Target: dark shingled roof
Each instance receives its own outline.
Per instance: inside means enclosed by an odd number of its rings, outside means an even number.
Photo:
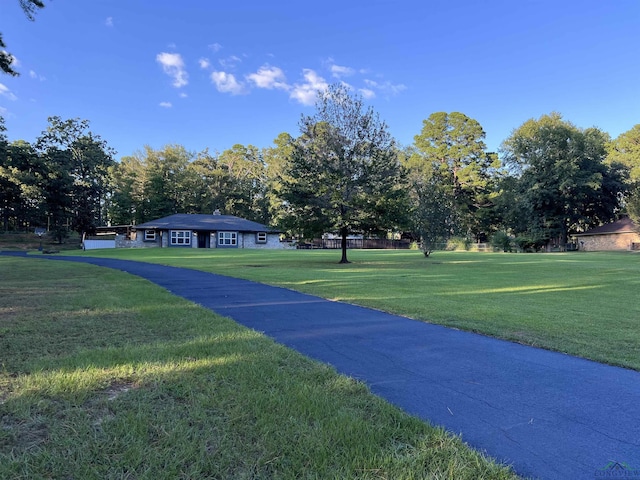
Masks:
[[[270,228],[262,224],[231,215],[190,214],[175,214],[169,216],[137,225],[136,229],[181,230],[227,231],[250,232],[263,232],[278,233],[278,231]]]
[[[628,217],[624,217],[612,223],[603,225],[579,234],[574,234],[575,237],[582,236],[613,234],[632,233],[638,231],[638,226]]]

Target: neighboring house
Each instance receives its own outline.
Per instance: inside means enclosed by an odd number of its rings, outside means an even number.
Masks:
[[[575,242],[579,245],[579,249],[585,251],[603,251],[626,250],[640,250],[640,235],[638,227],[629,217],[624,217],[616,221],[590,230],[582,233],[572,235]]]
[[[233,216],[216,214],[211,215],[203,214],[175,214],[166,217],[134,226],[125,233],[119,233],[116,237],[116,248],[137,247],[224,248],[267,248],[271,249],[288,248],[289,244],[280,241],[279,232],[259,223]]]

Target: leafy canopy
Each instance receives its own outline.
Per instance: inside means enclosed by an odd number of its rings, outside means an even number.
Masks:
[[[566,121],[557,112],[524,122],[503,144],[503,160],[516,179],[513,186],[517,190],[519,214],[525,218],[528,232],[539,238],[554,239],[566,244],[569,231],[583,230],[611,220],[615,217],[619,196],[624,190],[624,171],[610,167],[604,162],[606,155],[605,147],[610,136],[596,128],[581,129]]]
[[[388,127],[371,108],[365,108],[361,97],[353,96],[344,85],[334,85],[319,95],[315,115],[302,117],[300,124],[301,136],[292,144],[290,160],[285,170],[281,194],[286,212],[283,222],[285,227],[307,238],[328,232],[339,232],[342,239],[342,263],[348,263],[346,252],[346,239],[349,232],[368,233],[391,229],[400,218],[403,208],[404,190],[395,141],[388,131]]]

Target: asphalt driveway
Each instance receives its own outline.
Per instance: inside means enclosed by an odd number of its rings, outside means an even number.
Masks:
[[[50,259],[83,262],[124,271],[147,279],[181,296],[265,334],[305,355],[334,366],[339,372],[361,380],[375,393],[409,413],[461,435],[468,444],[513,467],[519,475],[545,479],[640,478],[640,460],[640,373],[578,358],[421,322],[369,309],[323,299],[285,289],[193,270],[129,261],[80,257],[45,257]]]

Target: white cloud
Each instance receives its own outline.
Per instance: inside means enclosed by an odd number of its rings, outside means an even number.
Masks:
[[[40,81],[44,81],[47,79],[43,76],[38,74],[34,70],[30,70],[29,73],[30,78],[35,79]]]
[[[317,99],[318,91],[325,91],[329,86],[327,82],[313,70],[309,69],[304,69],[303,71],[304,83],[300,84],[295,84],[291,90],[290,97],[296,100],[303,105],[313,105]]]
[[[0,95],[5,97],[12,101],[18,100],[17,99],[17,98],[10,90],[10,89],[3,84],[0,83]]]
[[[267,65],[264,65],[259,68],[257,72],[246,76],[247,79],[254,84],[257,88],[289,90],[290,86],[286,83],[286,79],[284,73],[280,68]]]
[[[403,84],[393,84],[388,81],[381,83],[371,80],[365,78],[364,82],[370,89],[375,90],[388,95],[397,95],[408,88]]]
[[[351,91],[355,91],[355,88],[350,84],[344,81],[340,81],[340,84],[345,87],[349,90]]]
[[[157,62],[161,64],[164,72],[173,79],[173,87],[179,88],[188,84],[188,75],[185,69],[184,61],[179,53],[169,53],[163,52],[158,54],[156,58]]]
[[[183,92],[182,91],[179,95],[180,98],[186,98],[188,97],[187,93]]]
[[[160,101],[159,106],[165,108],[170,108],[172,107],[172,103],[170,102],[166,102],[161,102]]]
[[[113,21],[113,17],[107,17],[107,19],[105,21],[105,26],[109,27],[113,27],[114,25]]]
[[[238,64],[242,62],[242,59],[237,56],[233,55],[225,59],[221,59],[220,58],[219,63],[222,67],[226,69],[230,69],[236,67],[237,65]]]
[[[8,113],[8,109],[5,108],[0,106],[0,115],[4,116]]]
[[[375,91],[370,88],[358,88],[344,81],[340,81],[340,84],[347,88],[350,91],[358,94],[363,98],[368,100],[376,97],[377,95]]]
[[[362,88],[358,90],[359,94],[365,99],[371,99],[376,97],[376,93],[372,90],[367,88]]]
[[[314,69],[306,68],[302,70],[302,78],[296,83],[289,83],[282,68],[267,64],[262,65],[257,71],[247,74],[238,73],[235,69],[243,59],[237,56],[231,56],[217,60],[224,68],[212,72],[212,61],[208,58],[201,58],[199,62],[200,68],[211,70],[210,78],[215,87],[219,92],[234,95],[250,94],[253,89],[281,90],[288,93],[289,98],[303,105],[314,105],[318,98],[318,93],[326,91],[329,87],[329,82]],[[396,95],[408,88],[402,84],[395,84],[389,81],[364,79],[360,76],[364,71],[349,67],[338,65],[331,58],[323,63],[323,69],[327,69],[333,78],[338,78],[340,82],[352,91],[357,93],[365,99],[369,100],[381,95],[391,96]],[[341,78],[351,76],[360,77],[359,81],[347,83]],[[217,44],[216,49],[222,48]]]
[[[350,76],[354,74],[355,72],[354,68],[332,64],[330,67],[330,71],[331,71],[333,77],[337,78],[341,78],[346,76]]]
[[[215,52],[216,52],[220,51],[223,47],[219,43],[216,43],[208,45],[208,48]]]
[[[233,74],[228,73],[220,71],[213,71],[210,77],[216,88],[220,92],[225,93],[229,93],[233,95],[237,95],[246,93],[246,89],[243,83],[237,81],[237,80]]]

